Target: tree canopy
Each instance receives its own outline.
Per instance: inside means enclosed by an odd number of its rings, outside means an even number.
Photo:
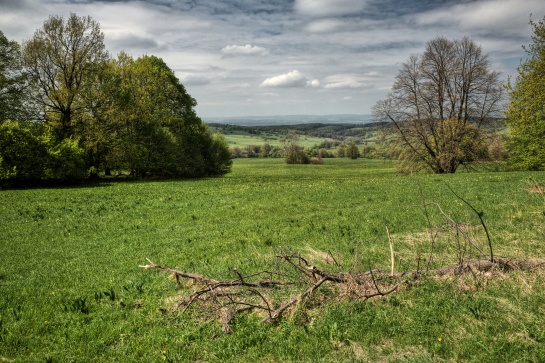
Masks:
[[[9,41],[0,30],[0,122],[8,120],[16,120],[21,118],[25,118],[28,116],[27,112],[30,105],[25,103],[26,97],[26,92],[28,88],[27,76],[23,69],[21,61],[21,53],[19,44],[14,41]]]
[[[67,20],[60,16],[50,16],[32,38],[24,43],[21,53],[18,43],[7,40],[0,31],[0,121],[8,120],[19,121],[6,124],[0,131],[0,180],[66,179],[81,178],[87,174],[96,175],[100,172],[108,174],[113,170],[128,172],[135,176],[180,177],[220,176],[230,171],[232,161],[227,145],[221,135],[213,135],[193,109],[197,104],[164,61],[156,56],[146,55],[135,59],[123,52],[113,60],[105,49],[104,40],[99,24],[90,18],[70,14]],[[40,116],[33,119],[29,111]],[[34,113],[33,105],[39,108]]]
[[[403,63],[391,91],[386,98],[375,105],[374,114],[384,120],[392,123],[393,139],[394,144],[401,149],[400,154],[404,161],[403,167],[412,170],[427,168],[436,173],[454,173],[460,165],[466,165],[481,157],[485,150],[481,126],[501,114],[502,87],[498,73],[490,70],[490,61],[475,42],[468,38],[454,40],[438,37],[428,42],[425,51],[422,55],[411,55],[408,61]]]
[[[538,22],[532,21],[530,22],[533,27],[534,34],[532,38],[533,43],[524,48],[528,57],[518,68],[518,74],[515,85],[508,83],[510,103],[506,111],[506,117],[509,128],[509,137],[508,148],[512,155],[510,160],[517,168],[532,170],[543,169],[545,165],[545,18]]]
[[[37,30],[32,38],[23,44],[23,61],[35,90],[36,101],[40,104],[45,116],[45,121],[57,134],[61,138],[71,137],[74,133],[75,115],[83,109],[84,105],[81,101],[82,89],[92,82],[108,58],[108,53],[105,49],[104,42],[104,36],[98,23],[89,17],[80,17],[72,13],[66,22],[63,17],[55,15],[45,21],[42,28]]]

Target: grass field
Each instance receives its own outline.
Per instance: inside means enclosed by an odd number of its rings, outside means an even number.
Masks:
[[[369,361],[420,362],[453,361],[492,362],[504,361],[539,362],[545,358],[545,275],[542,270],[501,274],[489,279],[479,276],[456,279],[424,279],[383,298],[365,301],[330,299],[308,311],[308,320],[286,319],[276,324],[262,324],[254,314],[241,315],[235,322],[233,334],[224,334],[218,321],[204,319],[194,312],[167,312],[180,290],[164,273],[139,269],[147,257],[160,264],[215,277],[230,277],[229,268],[247,272],[268,268],[279,246],[290,246],[304,254],[318,256],[328,251],[350,268],[390,268],[387,226],[394,244],[397,271],[415,270],[418,258],[425,262],[430,250],[427,221],[421,205],[423,200],[435,202],[456,219],[467,224],[476,243],[485,248],[486,240],[475,214],[448,190],[447,184],[481,212],[491,235],[495,255],[517,258],[545,257],[545,202],[543,194],[531,192],[532,184],[545,184],[545,172],[524,173],[460,172],[453,175],[397,175],[392,162],[372,160],[328,159],[324,165],[285,165],[281,159],[236,159],[231,173],[222,178],[180,181],[109,181],[80,187],[0,191],[0,362],[182,362]],[[453,264],[457,259],[456,239],[437,210],[429,206],[430,222],[439,233],[432,267]],[[335,294],[334,287],[327,287],[316,294]],[[353,265],[355,253],[361,258]]]
[[[260,146],[267,143],[273,146],[280,146],[283,144],[281,134],[261,134],[257,135],[251,134],[245,134],[241,132],[229,134],[228,133],[224,134],[224,137],[230,148],[231,147],[242,147],[250,145],[256,145]],[[317,145],[319,145],[326,139],[322,138],[303,135],[298,142],[302,147],[311,147]]]

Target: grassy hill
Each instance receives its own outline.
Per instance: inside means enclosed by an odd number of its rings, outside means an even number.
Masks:
[[[209,128],[214,132],[221,132],[230,146],[235,146],[260,145],[267,143],[274,146],[280,146],[282,143],[282,139],[288,132],[293,131],[300,135],[300,144],[304,147],[310,147],[321,144],[325,140],[336,140],[343,141],[351,138],[360,144],[365,144],[372,143],[376,137],[378,132],[384,127],[384,123],[351,124],[332,124],[312,123],[291,125],[259,126],[246,126],[209,123]]]

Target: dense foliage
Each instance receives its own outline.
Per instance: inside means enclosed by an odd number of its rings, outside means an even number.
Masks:
[[[529,58],[518,67],[518,74],[515,85],[509,84],[510,105],[507,110],[506,115],[510,133],[509,149],[512,154],[511,162],[518,168],[533,170],[545,168],[545,35],[545,18],[538,22],[531,21],[534,30],[533,43],[525,48]]]
[[[11,119],[14,120],[27,117],[27,109],[30,106],[24,102],[25,98],[25,93],[28,85],[27,76],[22,67],[20,47],[18,43],[14,41],[9,41],[0,30],[0,122]]]
[[[70,181],[82,179],[86,176],[84,156],[84,151],[78,147],[77,142],[71,139],[56,140],[53,135],[42,128],[35,125],[22,125],[18,122],[6,121],[0,124],[0,180],[3,185],[14,186],[39,181]]]
[[[197,177],[222,175],[229,172],[232,163],[227,145],[220,135],[213,135],[195,112],[196,100],[191,97],[170,68],[158,57],[146,55],[135,59],[123,52],[114,60],[107,53],[99,24],[89,17],[81,17],[71,14],[67,20],[60,16],[51,16],[24,45],[21,53],[17,43],[8,41],[0,32],[0,122],[19,121],[23,123],[9,123],[0,130],[2,140],[21,140],[19,144],[3,148],[2,153],[0,182],[12,185],[22,181],[82,179],[88,175],[126,173],[140,177]]]

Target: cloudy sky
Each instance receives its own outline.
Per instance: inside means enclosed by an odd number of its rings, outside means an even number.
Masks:
[[[490,57],[494,69],[502,72],[504,79],[516,75],[516,67],[525,55],[521,45],[530,43],[532,33],[528,19],[541,20],[545,15],[545,1],[541,0],[152,0],[146,1],[108,0],[0,0],[0,28],[8,38],[20,42],[30,38],[51,14],[67,16],[72,12],[80,16],[89,15],[100,23],[108,50],[114,57],[122,50],[136,57],[143,54],[155,55],[164,59],[198,103],[197,112],[202,118],[213,117],[313,114],[370,114],[372,106],[388,92],[401,65],[411,54],[422,53],[426,42],[438,36],[456,39],[467,36],[476,41]]]

